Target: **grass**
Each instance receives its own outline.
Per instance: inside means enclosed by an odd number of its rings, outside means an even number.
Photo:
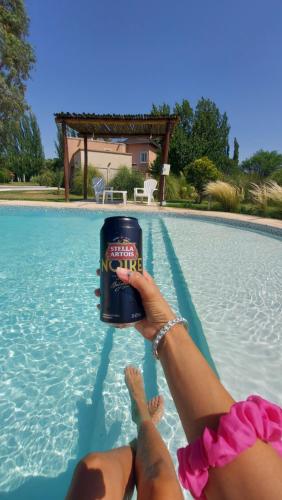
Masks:
[[[2,183],[0,181],[0,185],[11,187],[14,186],[32,186],[37,184],[35,183],[30,181],[28,182],[24,182]]]
[[[4,192],[0,192],[0,200],[13,200],[34,201],[44,201],[65,202],[64,193],[62,189],[59,194],[57,191],[52,190],[50,191],[25,191],[21,192],[15,191]],[[82,200],[82,195],[76,195],[70,194],[70,201]]]
[[[257,216],[264,217],[272,218],[282,220],[282,208],[278,206],[273,205],[265,207],[264,209],[251,203],[241,203],[236,210],[230,211],[234,213],[239,213]],[[188,209],[208,211],[209,207],[208,201],[205,200],[201,203],[195,203],[183,200],[176,200],[172,202],[167,202],[167,206],[170,207]],[[217,202],[211,202],[210,206],[210,210],[220,212],[224,211],[223,207]]]

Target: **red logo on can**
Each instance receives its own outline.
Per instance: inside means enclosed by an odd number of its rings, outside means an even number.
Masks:
[[[108,243],[107,249],[106,252],[106,259],[111,261],[114,260],[134,260],[138,258],[138,251],[135,243],[125,242],[127,243]]]

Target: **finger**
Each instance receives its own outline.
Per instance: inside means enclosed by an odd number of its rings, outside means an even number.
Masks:
[[[138,290],[143,300],[147,300],[153,298],[157,292],[157,289],[154,284],[148,281],[141,273],[137,272],[131,272],[126,269],[118,267],[116,270],[116,272],[120,280],[124,282],[129,284]]]
[[[96,272],[97,276],[100,276],[100,269],[96,269]]]
[[[100,297],[101,295],[101,290],[98,288],[97,290],[96,288],[94,292],[96,297]]]
[[[143,270],[143,275],[147,280],[149,282],[154,283],[154,281],[151,275],[145,270]]]

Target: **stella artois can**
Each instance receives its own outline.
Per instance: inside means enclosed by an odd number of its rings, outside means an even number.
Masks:
[[[100,245],[100,278],[101,300],[101,320],[114,325],[127,324],[131,324],[137,322],[145,317],[145,315],[140,295],[132,286],[125,284],[117,277],[116,270],[117,267],[122,267],[130,271],[137,271],[142,272],[143,268],[142,249],[142,231],[136,218],[130,217],[117,216],[106,218],[103,226],[101,230]]]

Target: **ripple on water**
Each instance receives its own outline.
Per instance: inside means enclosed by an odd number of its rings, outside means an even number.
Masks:
[[[95,271],[99,256],[99,232],[103,219],[103,214],[69,214],[36,210],[17,210],[1,216],[0,265],[0,324],[1,336],[0,359],[1,392],[0,405],[0,492],[15,491],[13,500],[17,498],[17,488],[29,478],[42,476],[47,478],[56,477],[67,470],[71,460],[76,460],[89,451],[106,449],[125,444],[135,436],[135,427],[131,420],[129,396],[123,380],[123,368],[130,362],[143,370],[148,398],[160,392],[165,396],[166,413],[159,427],[176,464],[176,449],[186,441],[160,365],[153,361],[149,346],[133,329],[115,331],[100,322],[93,293],[98,283]],[[166,217],[165,223],[219,372],[224,382],[237,399],[254,392],[281,403],[281,334],[282,306],[281,301],[282,263],[281,241],[269,237],[216,224]],[[159,216],[139,216],[144,232],[144,243],[147,269],[153,273],[163,292],[175,310],[179,310],[178,297],[173,284],[177,278],[166,253]]]

